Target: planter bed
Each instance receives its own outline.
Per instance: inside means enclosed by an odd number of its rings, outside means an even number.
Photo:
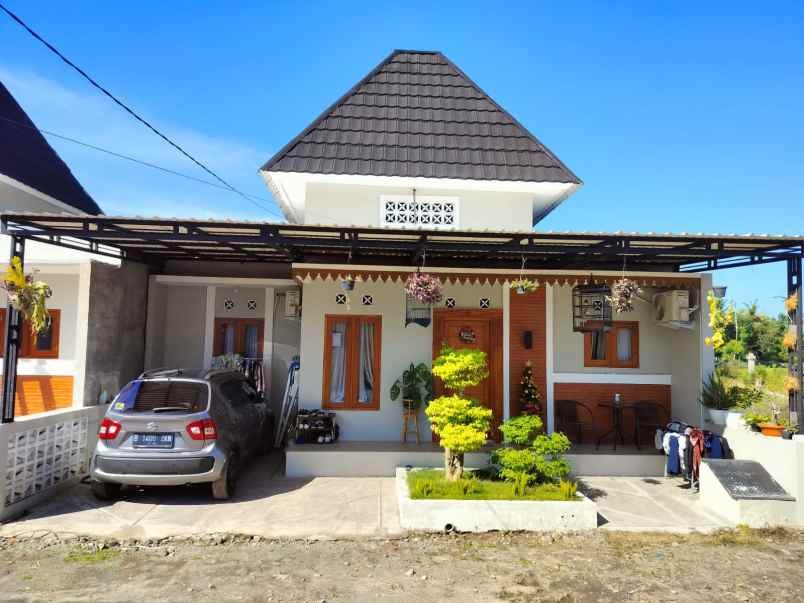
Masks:
[[[520,500],[411,499],[408,483],[408,469],[396,468],[396,483],[401,528],[411,530],[477,532],[492,531],[570,531],[589,530],[597,527],[597,505],[579,493],[577,501],[550,500]]]

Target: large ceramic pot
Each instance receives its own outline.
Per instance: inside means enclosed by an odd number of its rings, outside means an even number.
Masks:
[[[715,425],[722,426],[730,425],[731,426],[736,426],[739,422],[742,416],[742,412],[727,410],[722,410],[707,408],[705,408],[707,416],[709,422]]]

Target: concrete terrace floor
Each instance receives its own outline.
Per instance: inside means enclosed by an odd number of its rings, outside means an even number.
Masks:
[[[97,501],[86,484],[76,485],[36,507],[23,517],[0,526],[0,537],[51,531],[58,534],[73,534],[115,539],[141,539],[190,536],[219,533],[235,533],[272,538],[385,538],[401,535],[394,478],[283,478],[282,473],[282,455],[278,453],[258,460],[248,467],[232,501],[213,501],[206,486],[167,488],[127,489],[119,500],[110,503]],[[695,530],[706,531],[729,526],[726,521],[703,508],[696,493],[682,486],[679,479],[624,477],[582,477],[581,489],[598,504],[600,527],[605,530],[690,532]]]
[[[234,498],[229,501],[214,501],[207,485],[135,489],[126,488],[118,501],[102,502],[95,499],[87,484],[76,485],[32,509],[27,515],[0,526],[0,537],[48,531],[117,539],[143,539],[223,533],[234,533],[274,538],[390,537],[401,533],[393,478],[343,478],[285,479],[282,475],[282,453],[275,453],[270,456],[258,459],[248,466],[241,477]]]

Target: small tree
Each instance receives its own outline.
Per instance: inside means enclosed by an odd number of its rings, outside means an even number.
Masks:
[[[557,482],[569,475],[571,468],[567,460],[561,456],[571,448],[570,440],[562,433],[558,432],[548,435],[542,434],[543,426],[541,418],[534,415],[523,415],[505,421],[499,428],[504,435],[507,446],[493,452],[493,461],[499,468],[500,477],[513,483],[516,496],[523,496],[528,485],[534,483]]]
[[[529,360],[525,366],[520,384],[521,388],[519,399],[521,409],[526,413],[539,415],[541,412],[541,403],[539,390],[533,382],[533,369]]]
[[[476,401],[463,395],[466,388],[477,385],[488,377],[485,352],[477,350],[464,349],[458,350],[444,346],[439,357],[433,361],[432,373],[443,381],[445,388],[450,391],[451,395],[439,397],[431,401],[425,412],[431,424],[432,430],[440,437],[440,444],[444,450],[445,466],[445,479],[453,481],[460,479],[463,473],[465,453],[480,449],[485,442],[492,418],[491,410],[482,406]]]

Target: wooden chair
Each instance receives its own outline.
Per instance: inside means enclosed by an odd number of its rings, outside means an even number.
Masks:
[[[590,408],[586,404],[573,400],[555,400],[556,431],[561,431],[568,434],[574,431],[577,436],[577,443],[581,445],[584,428],[585,429],[595,432],[594,414]],[[588,423],[583,421],[579,408],[588,415]]]
[[[656,430],[665,426],[668,422],[667,411],[664,405],[654,401],[644,401],[637,401],[629,405],[632,408],[634,416],[634,441],[637,448],[640,449],[640,435],[646,431],[650,431],[652,435]]]

